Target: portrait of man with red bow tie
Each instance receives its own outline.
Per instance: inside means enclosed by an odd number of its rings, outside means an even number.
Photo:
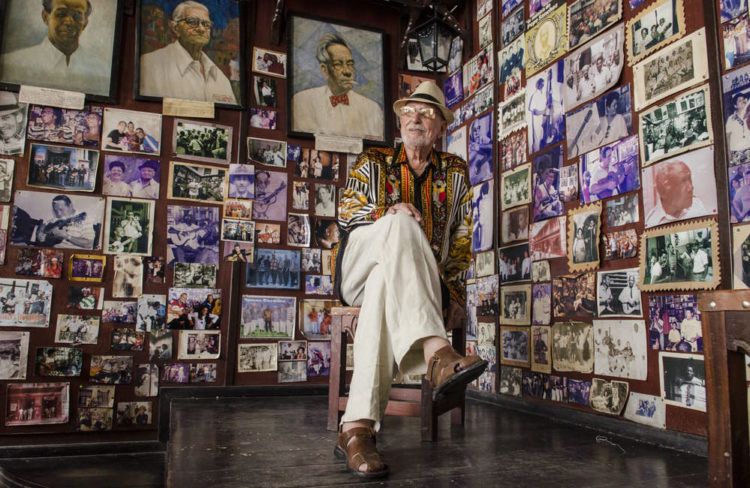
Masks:
[[[325,135],[346,136],[378,141],[384,140],[384,112],[381,104],[356,91],[357,84],[370,84],[359,77],[357,71],[357,60],[352,48],[340,34],[324,33],[318,40],[315,57],[325,85],[304,89],[294,94],[292,98],[291,131]],[[311,72],[303,73],[301,68],[307,63],[295,60],[295,70],[299,69],[297,80],[301,75],[310,80]],[[298,19],[304,22],[308,19]]]

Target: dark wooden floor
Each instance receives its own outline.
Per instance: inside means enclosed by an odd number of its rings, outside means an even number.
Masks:
[[[604,443],[597,443],[595,432],[476,402],[469,402],[465,430],[452,428],[448,422],[441,422],[438,443],[421,444],[417,419],[389,417],[378,442],[393,473],[386,481],[357,482],[332,455],[336,435],[325,431],[326,398],[320,397],[296,398],[271,398],[204,400],[181,400],[172,404],[172,436],[166,458],[159,454],[143,454],[12,460],[0,460],[0,466],[16,476],[44,486],[65,488],[118,487],[284,487],[361,485],[395,487],[487,487],[496,486],[545,488],[584,487],[702,487],[706,485],[706,459],[618,439],[610,439],[623,449]]]

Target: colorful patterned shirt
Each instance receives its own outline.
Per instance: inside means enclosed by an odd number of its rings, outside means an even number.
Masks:
[[[401,145],[398,149],[388,148],[371,148],[360,154],[349,175],[345,189],[339,203],[339,224],[343,230],[350,231],[358,226],[370,224],[385,214],[388,208],[398,203],[412,203],[422,214],[421,225],[429,241],[437,262],[441,278],[452,298],[461,304],[465,303],[465,276],[471,260],[471,232],[472,226],[471,193],[466,162],[454,155],[433,150],[429,157],[430,163],[422,175],[418,178],[409,165],[405,149]]]

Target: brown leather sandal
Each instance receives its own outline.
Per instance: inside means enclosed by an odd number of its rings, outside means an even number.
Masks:
[[[371,479],[385,477],[389,472],[388,466],[384,464],[380,455],[376,448],[375,432],[372,428],[366,427],[356,427],[345,432],[339,433],[337,444],[334,450],[335,456],[339,459],[345,459],[348,471],[358,477]],[[366,465],[364,470],[359,469],[361,465]]]
[[[457,353],[449,344],[435,352],[428,365],[426,377],[433,385],[433,398],[444,396],[466,387],[472,381],[479,377],[489,365],[486,361],[475,355],[464,357]]]

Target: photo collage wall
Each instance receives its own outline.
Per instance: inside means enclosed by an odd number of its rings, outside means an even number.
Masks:
[[[696,292],[716,288],[728,270],[720,268],[718,223],[721,189],[716,186],[706,35],[703,21],[692,2],[688,14],[684,0],[475,1],[475,53],[445,79],[445,94],[457,119],[448,132],[448,148],[468,160],[474,199],[474,269],[467,286],[468,315],[467,350],[488,359],[490,367],[473,387],[482,391],[558,403],[656,427],[706,435],[706,393],[702,327]],[[727,141],[736,141],[730,171],[733,222],[742,222],[742,139],[745,133],[743,92],[750,78],[737,70],[724,77],[725,100],[730,86],[739,114],[727,122]],[[485,107],[478,94],[495,90],[498,101]],[[740,284],[742,258],[735,258],[734,281]],[[491,69],[496,54],[497,76],[484,76],[483,62]],[[737,241],[741,227],[734,228],[735,253],[744,249]],[[734,15],[747,19],[746,3]],[[731,63],[745,62],[737,51]],[[494,189],[497,203],[485,201]]]

